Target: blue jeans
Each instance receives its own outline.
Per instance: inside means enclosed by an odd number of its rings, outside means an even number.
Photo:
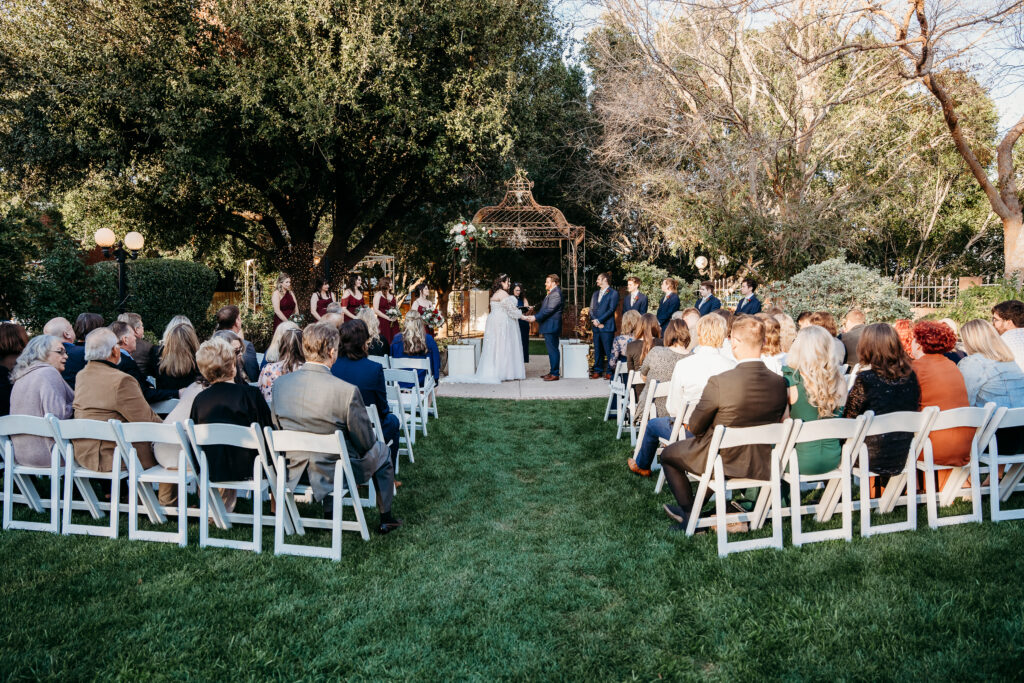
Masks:
[[[555,333],[547,333],[543,334],[550,365],[550,375],[559,376],[560,370],[559,333]]]
[[[671,435],[674,419],[673,417],[667,416],[652,419],[648,421],[639,453],[636,458],[636,464],[642,469],[650,469],[659,444],[659,439],[663,438],[668,439]]]

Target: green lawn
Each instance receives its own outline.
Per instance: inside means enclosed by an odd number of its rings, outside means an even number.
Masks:
[[[704,677],[727,680],[773,677],[867,679],[1019,677],[1024,645],[1024,524],[1009,522],[926,530],[909,533],[718,557],[713,536],[690,538],[670,532],[652,481],[635,478],[624,467],[629,441],[613,442],[613,424],[600,422],[604,401],[512,402],[442,399],[442,420],[430,423],[430,437],[416,443],[417,464],[403,467],[396,507],[407,528],[365,543],[347,532],[342,562],[197,548],[194,524],[189,547],[23,532],[0,532],[0,672],[6,678],[283,678],[542,678],[606,680]]]

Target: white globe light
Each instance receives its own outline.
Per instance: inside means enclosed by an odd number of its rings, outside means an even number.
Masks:
[[[95,241],[97,245],[103,248],[108,248],[114,245],[116,241],[116,236],[112,229],[106,228],[102,228],[97,230],[94,236]]]
[[[133,231],[126,234],[124,240],[124,246],[131,251],[141,251],[144,245],[144,239],[143,235],[135,231]]]
[[[703,256],[698,256],[695,260],[695,264],[698,269],[702,270],[708,266],[708,259]]]
[[[722,267],[726,266],[727,265],[729,261],[728,257],[724,255],[720,255],[717,260],[718,264]]]

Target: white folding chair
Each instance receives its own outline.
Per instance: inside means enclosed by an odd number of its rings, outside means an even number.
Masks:
[[[411,463],[415,463],[413,448],[416,432],[415,427],[410,431],[409,420],[409,414],[405,406],[405,402],[397,384],[386,382],[386,388],[389,410],[398,417],[400,425],[399,444],[398,456],[406,455]]]
[[[436,385],[431,370],[431,361],[427,358],[391,358],[391,367],[395,369],[426,370],[422,381],[417,381],[415,385],[418,389],[421,397],[421,405],[424,411],[424,421],[431,416],[438,418],[436,391]]]
[[[638,371],[628,371],[624,392],[626,395],[621,419],[617,418],[617,430],[616,439],[621,438],[624,427],[628,426],[631,446],[635,446],[637,439],[637,428],[635,422],[639,414],[634,387],[643,385],[644,383],[642,376]]]
[[[650,380],[643,406],[642,405],[640,424],[633,454],[635,458],[639,453],[644,438],[646,433],[648,422],[652,419],[659,417],[655,401],[658,398],[667,398],[669,393],[670,383],[666,381],[659,382],[655,380]],[[660,468],[659,464],[654,468]]]
[[[197,482],[196,469],[185,429],[181,423],[166,424],[158,423],[128,423],[114,422],[114,429],[120,446],[128,461],[129,478],[128,536],[130,540],[145,540],[161,542],[176,542],[182,547],[187,545],[187,495],[189,483]],[[167,444],[178,448],[178,466],[176,470],[171,470],[159,465],[144,470],[137,454],[135,443]],[[168,512],[177,514],[177,532],[140,530],[138,524],[138,502],[140,498],[150,502],[152,506],[144,504],[153,524],[166,524]],[[154,484],[177,484],[177,506],[172,508],[159,505],[159,501],[152,498]]]
[[[856,377],[860,369],[860,364],[855,364],[846,377],[847,389],[849,392],[855,383]]]
[[[943,526],[968,522],[982,522],[982,500],[979,453],[983,450],[982,440],[997,408],[995,403],[989,402],[983,407],[965,407],[940,411],[933,420],[923,449],[924,459],[917,461],[917,467],[924,472],[925,486],[925,498],[929,527],[934,529]],[[970,460],[966,466],[958,467],[938,465],[934,463],[931,436],[938,431],[953,428],[974,428],[969,454]],[[938,506],[947,507],[964,494],[963,487],[969,478],[972,513],[940,517],[938,513]],[[936,470],[950,470],[950,474],[940,494],[936,489]]]
[[[275,520],[275,556],[284,554],[328,558],[338,562],[342,557],[342,530],[359,531],[364,541],[369,541],[369,531],[364,517],[356,479],[352,470],[343,433],[339,430],[331,434],[316,434],[285,430],[273,430],[267,426],[264,431],[268,448],[279,472],[287,472],[287,452],[300,451],[339,455],[335,465],[332,496],[333,510],[332,519],[308,518],[300,516],[294,503],[294,491],[287,485],[287,476],[278,476],[276,494],[279,510],[285,508],[284,501],[291,500],[290,508],[295,508],[293,521],[296,535],[305,535],[305,527],[330,529],[332,542],[329,547],[285,543],[286,530],[280,513]],[[351,501],[357,521],[346,521],[342,519],[344,501]],[[372,482],[368,482],[372,490]]]
[[[841,418],[822,419],[806,422],[799,420],[794,421],[793,431],[781,461],[781,468],[790,485],[791,499],[789,507],[781,512],[791,516],[791,529],[793,545],[800,546],[806,543],[838,539],[852,541],[852,528],[853,508],[851,464],[863,441],[865,431],[873,416],[873,412],[869,411],[855,419]],[[797,445],[819,441],[833,439],[843,441],[838,469],[819,474],[800,474]],[[829,521],[837,506],[840,510],[842,523],[840,528],[807,532],[802,529],[803,514],[814,513],[817,521]],[[818,485],[824,483],[824,490],[818,503],[814,505],[803,505],[801,499],[802,486],[806,484]],[[762,521],[766,515],[766,510],[759,516]],[[759,497],[758,504],[767,503]]]
[[[365,407],[369,419],[374,430],[376,439],[387,447],[390,453],[391,442],[386,441],[383,432],[382,424],[379,417],[379,414],[375,405],[367,405]],[[399,462],[397,456],[393,467],[396,477],[399,470]],[[372,496],[374,490],[373,486],[368,481],[368,484]],[[397,495],[397,484],[394,491]],[[376,504],[375,495],[374,497],[374,505]]]
[[[171,398],[151,404],[150,406],[154,413],[161,417],[165,417],[172,412],[179,402],[179,399],[175,398]]]
[[[197,455],[200,507],[199,523],[200,535],[200,547],[220,547],[248,550],[258,553],[262,551],[263,495],[269,492],[269,481],[262,475],[269,462],[260,427],[255,422],[248,427],[228,424],[206,424],[196,425],[190,420],[184,424],[193,452]],[[256,451],[256,456],[253,463],[253,475],[252,480],[211,481],[209,477],[209,466],[205,448],[216,445],[237,447]],[[251,515],[236,512],[228,513],[220,496],[213,488],[231,489],[242,492],[251,492],[253,511]],[[253,528],[252,542],[212,537],[209,533],[211,507],[215,521],[222,529],[230,529],[233,522],[251,523]],[[277,516],[289,514],[284,505],[277,504]]]
[[[368,359],[378,363],[385,369],[390,369],[390,357],[387,355],[369,355]]]
[[[617,425],[621,424],[626,399],[625,386],[625,376],[627,373],[627,362],[617,362],[611,379],[609,382],[609,395],[603,420],[607,422],[614,413],[616,419]]]
[[[718,554],[723,557],[733,552],[765,548],[783,548],[780,463],[782,454],[788,443],[793,426],[793,419],[781,423],[750,427],[730,428],[720,425],[716,426],[711,440],[704,473],[700,476],[691,515],[687,524],[687,535],[692,535],[698,527],[717,526]],[[738,522],[755,522],[755,512],[727,513],[726,502],[727,491],[768,486],[771,496],[772,536],[733,542],[728,541],[727,524]],[[751,445],[765,445],[772,446],[770,458],[770,477],[766,480],[743,478],[726,478],[721,453],[725,449]],[[713,517],[701,518],[699,514],[709,490],[714,493],[716,504],[716,513]]]
[[[681,438],[680,435],[684,433],[684,428],[699,401],[689,401],[684,404],[683,408],[676,417],[673,424],[673,428],[669,439],[659,439],[659,446],[656,451],[654,462],[658,463],[659,474],[655,488],[655,494],[660,494],[665,484],[665,478],[664,469],[660,463],[660,456],[665,447]]]
[[[867,443],[862,444],[853,472],[859,478],[860,490],[859,504],[861,521],[861,536],[866,537],[880,533],[889,533],[917,529],[916,467],[917,455],[921,450],[928,435],[931,423],[938,411],[936,407],[928,407],[920,411],[903,411],[874,416],[864,431],[864,438],[892,433],[912,433],[903,472],[891,476],[880,498],[872,501],[870,481],[872,476],[880,476],[871,470]],[[906,502],[907,516],[906,521],[883,524],[871,524],[871,509],[875,506],[883,514],[891,513],[900,501]],[[906,496],[900,497],[905,488]]]
[[[43,531],[60,533],[60,486],[63,472],[61,453],[55,442],[51,445],[49,466],[38,467],[18,464],[11,437],[24,435],[53,439],[53,427],[48,417],[40,417],[20,415],[0,416],[0,446],[3,452],[4,480],[3,489],[3,528]],[[13,507],[15,503],[26,504],[33,512],[42,514],[48,506],[50,517],[49,522],[22,521],[13,519]],[[33,477],[50,477],[50,495],[47,500],[40,497],[33,481]]]
[[[1018,519],[1024,519],[1024,509],[1003,509],[1002,504],[1008,501],[1024,478],[1024,453],[999,453],[996,432],[1001,429],[1024,428],[1024,408],[1008,409],[1001,406],[993,417],[982,442],[985,447],[979,459],[988,469],[988,484],[990,503],[990,516],[992,521],[1000,521]]]
[[[384,369],[386,384],[394,385],[397,389],[408,402],[409,411],[407,415],[410,428],[413,432],[413,444],[415,441],[415,430],[420,429],[425,437],[427,433],[427,410],[423,403],[422,395],[419,389],[418,376],[415,369]],[[412,386],[401,386],[404,384]]]
[[[65,471],[64,482],[62,534],[68,535],[73,533],[117,538],[119,530],[120,492],[120,480],[127,477],[128,473],[123,466],[124,456],[111,420],[103,421],[84,419],[59,420],[50,416],[56,443],[63,455]],[[114,444],[111,471],[105,472],[88,469],[76,461],[74,442],[79,440],[94,440]],[[76,487],[83,499],[85,508],[95,520],[102,519],[105,510],[109,512],[109,525],[100,526],[72,522],[73,491]],[[97,499],[90,480],[100,480],[108,482],[110,487],[110,504],[102,503]]]

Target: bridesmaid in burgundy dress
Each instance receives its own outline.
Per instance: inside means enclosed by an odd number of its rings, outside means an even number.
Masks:
[[[398,308],[398,301],[391,291],[392,285],[390,278],[383,277],[379,280],[378,289],[373,298],[373,308],[378,318],[381,336],[385,341],[388,348],[399,331],[398,322],[390,320],[385,314],[389,309]]]
[[[358,274],[350,274],[346,282],[346,287],[341,298],[340,303],[342,307],[342,315],[345,321],[356,319],[358,311],[364,304],[362,288],[362,277]]]
[[[421,316],[426,312],[435,309],[434,303],[429,298],[430,291],[427,284],[422,283],[413,288],[412,292],[414,301],[409,309],[418,312]],[[434,329],[425,323],[427,334],[435,336]]]
[[[330,292],[330,284],[327,279],[323,278],[318,281],[317,289],[311,297],[310,306],[311,314],[315,320],[320,321],[327,311],[327,307],[335,300],[333,292]]]
[[[283,322],[287,321],[297,311],[297,304],[292,290],[291,277],[284,273],[280,273],[276,283],[275,289],[272,295],[272,303],[274,311],[273,327],[274,331]]]

